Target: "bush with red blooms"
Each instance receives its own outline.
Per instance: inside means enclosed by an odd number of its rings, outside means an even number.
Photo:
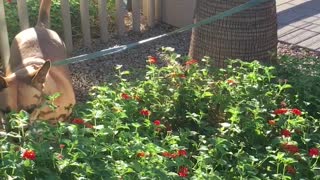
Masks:
[[[121,94],[122,99],[128,100],[132,98],[128,95],[129,94],[124,93]]]
[[[35,160],[36,159],[36,155],[35,151],[31,150],[25,150],[22,154],[22,158],[24,159],[31,160]]]
[[[156,126],[160,126],[161,125],[161,121],[160,120],[156,120],[152,123]]]
[[[309,156],[316,158],[319,156],[319,149],[317,148],[312,148],[310,149],[309,150]]]
[[[93,125],[88,122],[86,122],[82,119],[78,118],[74,118],[76,119],[73,119],[71,123],[72,123],[72,124],[83,125],[88,128],[93,128]]]
[[[283,150],[288,152],[292,154],[298,153],[299,151],[299,149],[297,145],[295,145],[286,143],[282,145]]]
[[[294,167],[289,165],[289,166],[286,167],[286,169],[288,173],[293,175],[296,174],[296,171]]]
[[[180,177],[188,177],[188,172],[189,174],[188,170],[189,171],[187,167],[180,166],[182,167],[179,168],[179,172],[178,173]]]
[[[276,121],[274,120],[270,120],[269,119],[268,124],[272,126],[276,125]]]
[[[85,123],[85,121],[84,120],[79,118],[76,118],[72,120],[72,123],[75,124],[81,125]]]
[[[278,109],[274,110],[274,114],[276,115],[280,115],[285,114],[288,112],[289,112],[297,116],[301,116],[302,114],[302,113],[299,109],[295,108],[291,109],[283,108]]]
[[[150,116],[151,112],[150,111],[146,109],[142,109],[140,112],[141,115],[146,116]]]
[[[320,117],[310,115],[311,111],[302,97],[295,94],[294,87],[288,84],[292,79],[284,77],[288,82],[278,81],[274,67],[264,66],[257,62],[230,61],[226,69],[219,69],[211,66],[211,60],[207,58],[196,60],[176,54],[169,48],[165,48],[164,53],[156,57],[162,57],[160,66],[155,58],[149,57],[144,78],[136,79],[116,65],[116,77],[106,85],[94,87],[90,92],[90,97],[85,104],[78,104],[75,108],[71,120],[52,125],[42,121],[34,121],[28,127],[30,115],[25,111],[8,114],[9,124],[13,128],[7,132],[0,132],[0,174],[2,179],[43,179],[47,176],[56,179],[233,179],[320,179],[320,159],[319,155],[320,145]]]
[[[227,82],[227,84],[231,85],[235,85],[236,83],[236,81],[231,79],[229,79],[225,82]]]
[[[185,156],[186,158],[187,154],[187,151],[185,150],[178,150],[178,155],[181,156]]]
[[[142,158],[146,156],[147,155],[143,152],[138,152],[137,155],[137,157]]]
[[[283,130],[281,130],[281,135],[285,137],[291,137],[291,132],[289,130],[285,129]]]
[[[302,113],[299,109],[295,108],[293,109],[291,109],[291,113],[295,115],[300,116],[302,115]]]
[[[151,64],[156,64],[158,60],[157,59],[157,58],[153,56],[149,56],[148,59],[149,57],[148,62]]]
[[[284,108],[282,108],[274,110],[274,114],[276,115],[280,115],[285,114],[288,112],[288,109]]]
[[[162,155],[164,157],[171,158],[173,159],[179,157],[187,157],[187,151],[185,150],[179,150],[176,152],[171,153],[169,152],[163,152]]]
[[[198,60],[192,59],[190,60],[189,60],[184,64],[189,65],[197,64],[198,62]]]

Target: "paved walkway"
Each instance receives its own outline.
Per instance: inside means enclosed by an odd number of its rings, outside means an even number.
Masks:
[[[283,41],[288,43],[295,44],[299,46],[308,48],[313,50],[320,51],[320,0],[277,0],[278,24],[278,37],[280,41]]]

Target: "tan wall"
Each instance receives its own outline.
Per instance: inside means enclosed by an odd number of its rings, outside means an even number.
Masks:
[[[171,25],[178,27],[182,27],[193,23],[193,18],[196,0],[162,0],[162,21]]]

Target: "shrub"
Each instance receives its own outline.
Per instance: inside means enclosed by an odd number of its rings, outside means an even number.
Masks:
[[[199,61],[179,56],[170,48],[164,48],[163,60],[167,65],[161,68],[157,64],[159,60],[149,57],[145,79],[129,80],[130,72],[122,70],[120,65],[116,67],[118,73],[116,82],[94,87],[91,93],[91,99],[85,104],[78,106],[74,113],[75,117],[71,123],[59,123],[57,127],[52,127],[45,123],[36,123],[26,131],[21,127],[28,122],[28,114],[23,111],[11,115],[11,123],[18,133],[8,132],[7,136],[1,137],[0,162],[0,173],[6,177],[16,177],[29,179],[50,177],[54,179],[177,179],[185,178],[200,179],[318,179],[320,174],[319,167],[319,133],[320,121],[296,104],[298,97],[290,91],[293,87],[285,82],[279,82],[272,67],[263,66],[255,61],[250,63],[232,59],[226,69],[218,69],[211,67],[207,57]],[[13,144],[9,137],[17,139]]]

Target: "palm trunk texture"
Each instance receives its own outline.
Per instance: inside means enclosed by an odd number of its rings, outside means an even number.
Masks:
[[[228,59],[240,59],[246,61],[258,60],[266,64],[274,64],[276,60],[277,44],[277,22],[276,5],[275,0],[271,0],[257,6],[225,18],[214,23],[202,26],[193,30],[190,45],[189,56],[195,59],[200,59],[204,56],[208,56],[213,59],[213,64],[218,67],[226,67],[225,60]],[[197,0],[195,12],[195,22],[197,22],[247,2],[249,0]]]

